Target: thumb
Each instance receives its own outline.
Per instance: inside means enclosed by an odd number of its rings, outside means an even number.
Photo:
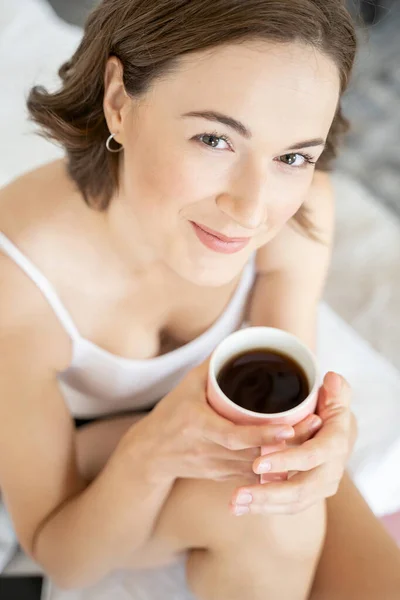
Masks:
[[[319,394],[317,411],[320,416],[324,419],[336,413],[342,409],[346,410],[350,407],[351,399],[351,389],[347,381],[340,375],[334,372],[328,372],[325,376]]]

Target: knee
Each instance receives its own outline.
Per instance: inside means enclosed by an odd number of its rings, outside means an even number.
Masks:
[[[302,561],[313,560],[320,555],[324,542],[326,531],[326,509],[325,502],[322,502],[296,515],[252,515],[241,517],[231,517],[223,529],[223,535],[219,529],[219,536],[214,538],[210,549],[229,550],[229,548],[239,548],[244,555],[261,552],[278,560],[283,559],[287,561]]]
[[[325,536],[326,521],[325,516],[325,503],[320,503],[303,512],[296,515],[247,515],[240,517],[234,516],[229,509],[229,502],[239,482],[217,482],[198,480],[178,480],[160,514],[153,537],[159,541],[166,540],[178,550],[201,548],[219,555],[228,555],[231,549],[236,553],[251,554],[256,551],[279,557],[301,557],[314,556],[320,552]]]
[[[326,533],[326,502],[321,502],[300,513],[292,515],[276,515],[269,520],[268,528],[270,539],[274,546],[277,554],[288,559],[293,559],[306,560],[318,557],[322,550]]]
[[[249,515],[238,518],[233,516],[217,530],[208,548],[190,550],[186,566],[186,574],[189,587],[196,597],[203,600],[214,600],[218,599],[241,600],[246,597],[256,600],[282,597],[294,600],[305,600],[308,594],[322,548],[325,532],[325,508],[322,504],[297,515],[281,515],[277,516],[257,515]],[[291,574],[288,579],[287,572]]]

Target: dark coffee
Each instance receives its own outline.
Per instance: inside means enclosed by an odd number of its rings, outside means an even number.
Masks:
[[[246,409],[259,413],[276,413],[289,410],[300,404],[309,394],[309,386],[307,378],[301,366],[287,355],[276,351],[262,348],[243,352],[230,359],[222,368],[217,378],[218,385],[225,395],[236,404]]]

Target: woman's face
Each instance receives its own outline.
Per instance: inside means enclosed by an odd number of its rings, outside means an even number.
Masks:
[[[121,93],[120,74],[116,63],[109,65],[104,106],[109,127],[125,150],[121,153],[120,189],[109,208],[110,219],[125,248],[144,265],[157,262],[196,284],[215,286],[229,282],[239,273],[252,254],[276,235],[304,202],[313,177],[315,163],[320,155],[335,113],[339,95],[339,75],[333,61],[311,48],[298,44],[284,45],[252,42],[245,45],[230,45],[182,58],[178,71],[158,80],[139,102]]]

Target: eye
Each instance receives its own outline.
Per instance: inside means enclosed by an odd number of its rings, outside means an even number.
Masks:
[[[227,144],[228,148],[232,150],[232,145],[228,137],[223,134],[218,134],[216,131],[211,133],[204,133],[199,135],[194,138],[195,139],[204,145],[214,149],[222,150],[225,149],[217,146],[222,142],[221,141]]]
[[[306,153],[302,154],[298,153],[290,153],[279,156],[279,162],[283,162],[286,165],[297,168],[305,167],[308,164],[314,165],[316,161],[312,161],[313,157]]]

